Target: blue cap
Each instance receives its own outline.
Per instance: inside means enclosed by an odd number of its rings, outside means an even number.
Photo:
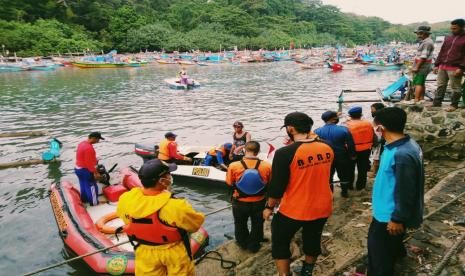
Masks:
[[[176,137],[178,136],[172,132],[168,132],[165,134],[165,138]]]
[[[231,150],[232,147],[232,143],[226,143],[222,146],[227,150]]]
[[[353,114],[362,113],[362,107],[360,106],[353,106],[355,107],[351,107],[348,111],[349,114]]]
[[[337,118],[338,116],[338,114],[336,112],[332,111],[327,111],[325,112],[321,115],[321,119],[325,122],[326,122],[333,118]]]

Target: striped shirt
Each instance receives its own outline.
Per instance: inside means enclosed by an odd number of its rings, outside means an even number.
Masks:
[[[418,47],[416,56],[415,61],[415,67],[417,62],[421,59],[427,59],[425,60],[427,61],[422,63],[417,74],[426,75],[431,71],[432,67],[432,63],[431,61],[433,57],[434,45],[434,44],[433,40],[429,37],[428,37],[423,40],[420,43],[419,47]]]

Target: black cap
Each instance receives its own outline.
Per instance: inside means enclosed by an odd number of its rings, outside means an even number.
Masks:
[[[97,138],[103,140],[104,140],[106,139],[102,137],[100,132],[93,132],[89,134],[88,137],[89,138]]]
[[[161,176],[169,172],[175,171],[177,169],[177,165],[174,163],[168,163],[164,161],[157,159],[153,159],[144,163],[142,167],[140,169],[138,173],[139,178],[142,182],[147,181],[154,181],[158,180]]]
[[[337,118],[338,116],[338,114],[336,112],[332,111],[327,111],[325,112],[321,115],[321,119],[325,122],[326,122],[333,118]]]
[[[166,133],[165,134],[165,138],[168,138],[173,137],[174,138],[178,136],[174,133],[172,132],[168,132]]]
[[[281,128],[288,126],[292,126],[296,127],[301,126],[310,126],[310,128],[313,124],[313,120],[306,114],[301,112],[293,112],[288,114],[287,114],[284,120],[284,124]]]
[[[430,26],[422,25],[420,26],[418,26],[416,30],[415,29],[414,33],[425,33],[430,34],[431,32],[431,28]]]

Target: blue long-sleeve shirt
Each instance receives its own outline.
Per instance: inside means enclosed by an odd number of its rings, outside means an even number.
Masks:
[[[350,157],[355,156],[356,152],[355,151],[355,145],[351,133],[347,127],[337,125],[332,123],[329,123],[315,130],[315,132],[318,136],[329,144],[332,148],[336,157],[341,156],[348,156]]]
[[[415,141],[408,136],[384,146],[384,151],[381,157],[379,169],[375,181],[372,197],[373,215],[375,219],[381,222],[387,222],[391,221],[404,224],[404,226],[414,228],[420,226],[423,217],[424,199],[424,171],[421,148]]]

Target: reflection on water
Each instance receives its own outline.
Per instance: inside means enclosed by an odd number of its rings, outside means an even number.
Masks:
[[[314,119],[316,127],[321,125],[320,114],[328,109],[337,109],[336,99],[342,89],[370,89],[386,86],[397,78],[397,72],[385,72],[367,74],[363,69],[345,70],[339,73],[331,73],[324,69],[312,70],[301,70],[293,62],[278,63],[198,67],[187,68],[190,75],[202,83],[203,87],[190,91],[169,90],[163,80],[174,76],[179,68],[175,66],[155,66],[142,68],[85,70],[74,68],[65,68],[52,72],[28,72],[0,74],[0,132],[47,130],[64,144],[60,163],[0,170],[0,264],[0,269],[16,275],[61,261],[66,257],[51,210],[48,198],[48,189],[51,183],[66,179],[78,183],[73,173],[75,146],[92,131],[101,131],[106,140],[95,146],[99,160],[109,168],[116,163],[121,167],[131,165],[140,166],[141,160],[132,153],[135,143],[156,143],[167,130],[178,134],[178,143],[190,145],[215,145],[232,140],[232,123],[237,120],[243,121],[246,130],[251,132],[253,139],[270,142],[279,147],[285,134],[279,129],[286,114],[293,111],[304,111]],[[198,211],[209,212],[229,204],[227,189],[184,183],[175,183],[174,189],[178,196],[186,197]],[[0,138],[0,163],[40,158],[40,154],[48,148],[48,137]],[[206,228],[211,236],[211,242],[214,247],[225,240],[224,234],[232,235],[233,231],[231,210],[227,210],[207,217]],[[46,275],[89,275],[80,263],[51,270]]]

